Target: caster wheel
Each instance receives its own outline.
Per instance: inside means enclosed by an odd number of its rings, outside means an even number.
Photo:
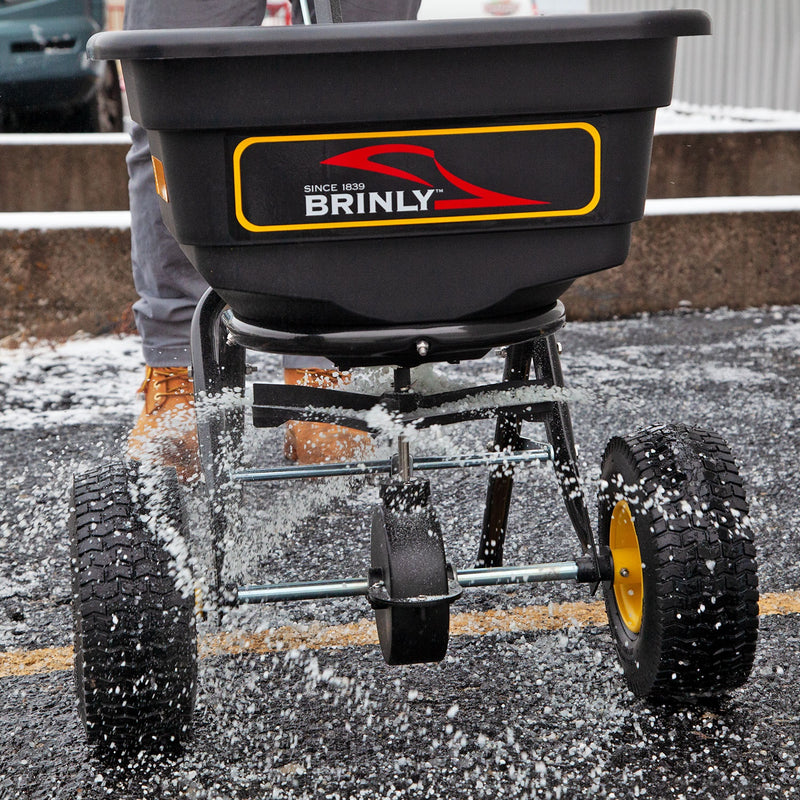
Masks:
[[[748,521],[748,506],[737,467],[726,443],[715,434],[687,426],[652,427],[629,437],[611,439],[603,457],[599,498],[599,540],[611,550],[614,566],[613,580],[604,584],[605,603],[616,647],[629,688],[638,696],[665,701],[717,695],[744,684],[753,666],[758,626],[758,598],[755,549]]]
[[[196,691],[196,641],[193,587],[176,575],[175,562],[156,530],[172,529],[172,535],[179,535],[181,524],[180,498],[174,469],[147,476],[159,485],[148,489],[149,480],[139,479],[136,465],[127,466],[121,462],[100,467],[75,477],[70,524],[73,596],[75,678],[78,707],[90,743],[118,750],[172,748],[189,735]]]
[[[379,640],[384,660],[391,665],[433,662],[441,661],[446,654],[449,638],[449,599],[426,603],[413,602],[424,597],[447,597],[448,580],[441,529],[434,513],[428,506],[429,484],[421,481],[397,486],[390,485],[382,487],[383,504],[375,509],[372,524],[371,549],[372,577],[383,582],[390,604],[375,609]]]

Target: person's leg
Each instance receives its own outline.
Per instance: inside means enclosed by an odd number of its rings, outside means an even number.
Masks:
[[[340,0],[343,22],[359,22],[397,20],[411,20],[416,19],[419,9],[421,0]],[[299,0],[293,0],[293,18],[296,24],[302,23]],[[308,0],[308,5],[312,20],[315,20],[314,5],[314,0]]]
[[[144,359],[148,365],[158,367],[175,366],[186,367],[190,364],[189,333],[193,310],[207,285],[182,252],[162,221],[154,181],[149,147],[145,131],[134,123],[132,131],[132,145],[127,158],[131,217],[132,267],[134,283],[140,299],[133,305],[136,324],[142,339]],[[265,11],[264,0],[127,0],[124,23],[126,29],[147,29],[255,25],[261,24]]]
[[[183,253],[163,223],[154,184],[152,163],[146,132],[134,123],[131,133],[132,144],[127,157],[131,219],[132,273],[139,299],[133,307],[146,365],[145,379],[140,390],[144,397],[144,407],[128,439],[127,454],[132,459],[177,467],[186,478],[197,473],[197,444],[192,382],[189,376],[191,320],[196,304],[208,286]],[[127,0],[125,12],[125,29],[146,29],[257,25],[261,23],[266,8],[262,0]]]
[[[407,20],[416,19],[419,9],[421,0],[341,0],[343,22],[357,22],[391,20]]]
[[[207,286],[164,226],[153,181],[150,153],[145,132],[135,124],[128,159],[133,279],[140,298],[133,307],[147,368],[142,390],[145,406],[128,440],[128,456],[139,459],[149,458],[193,471],[196,466],[196,431],[194,423],[193,390],[187,367],[190,362],[190,327],[194,308]],[[265,0],[127,0],[125,14],[125,29],[147,29],[259,25],[265,13]],[[287,453],[301,460],[336,460],[352,452],[348,438],[358,448],[363,446],[363,434],[335,427],[293,422],[287,428]],[[416,18],[420,0],[342,0],[343,19],[347,22]],[[299,361],[288,359],[284,364],[286,382],[334,385],[340,381],[328,360],[305,358]],[[299,3],[295,0],[295,19],[299,19]]]
[[[261,0],[126,0],[123,26],[127,29],[144,30],[170,28],[221,27],[259,25],[263,20],[266,10],[266,3]]]
[[[162,222],[153,180],[149,148],[145,132],[135,123],[132,132],[132,146],[128,156],[133,278],[140,299],[133,305],[136,324],[142,338],[145,361],[150,366],[186,366],[190,363],[189,332],[193,310],[207,285],[182,252]],[[127,29],[144,29],[256,25],[262,21],[266,7],[262,0],[127,0],[124,24]],[[421,0],[342,0],[343,19],[351,22],[384,19],[414,19]],[[330,363],[318,360],[309,366],[320,367]],[[286,367],[300,366],[290,361]]]
[[[190,363],[189,330],[194,308],[208,285],[186,257],[162,221],[158,198],[155,190],[150,150],[145,130],[135,123],[131,131],[132,144],[127,157],[131,219],[131,255],[133,280],[139,299],[133,306],[137,329],[141,337],[145,362],[151,366],[186,366]]]

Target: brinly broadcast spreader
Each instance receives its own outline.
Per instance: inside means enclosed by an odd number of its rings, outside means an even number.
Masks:
[[[93,59],[121,59],[132,115],[149,133],[162,217],[210,287],[194,317],[192,359],[214,556],[213,595],[220,605],[363,595],[374,609],[382,653],[389,664],[438,661],[447,652],[450,605],[469,587],[569,579],[603,586],[611,630],[629,686],[640,697],[676,699],[718,694],[744,683],[754,660],[758,600],[755,555],[741,480],[728,447],[716,434],[683,425],[652,427],[609,442],[603,459],[596,534],[582,492],[555,336],[566,320],[559,297],[577,277],[620,264],[627,258],[632,223],[642,217],[656,108],[670,103],[677,36],[709,33],[709,19],[697,10],[637,14],[104,33],[89,43]],[[76,677],[79,706],[91,741],[120,747],[184,740],[191,726],[197,676],[194,592],[180,581],[163,530],[180,528],[180,498],[174,472],[159,479],[158,505],[138,466],[120,461],[75,478],[72,527]],[[371,561],[359,580],[225,587],[223,547],[244,482],[386,473],[372,520]],[[244,395],[246,350],[328,357],[340,370],[373,365],[394,366],[394,388],[382,394],[254,383],[251,425],[272,428],[291,420],[315,420],[370,431],[368,410],[380,407],[400,425],[421,427],[496,417],[495,440],[487,453],[415,459],[403,434],[392,460],[243,470],[228,453],[240,449],[245,422],[242,404],[223,402],[222,394]],[[582,553],[572,562],[510,567],[502,559],[515,464],[551,461]],[[424,470],[488,467],[489,486],[475,569],[455,570],[448,562]],[[506,349],[504,379],[496,384],[426,395],[415,391],[409,370],[423,363],[479,359],[498,346]],[[538,445],[522,434],[523,423],[543,423],[548,443]]]

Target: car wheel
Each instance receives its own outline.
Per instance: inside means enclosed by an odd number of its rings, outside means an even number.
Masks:
[[[112,61],[108,61],[96,85],[96,90],[88,101],[76,108],[68,122],[68,129],[74,132],[121,132],[123,128],[123,106],[121,88],[116,63]]]

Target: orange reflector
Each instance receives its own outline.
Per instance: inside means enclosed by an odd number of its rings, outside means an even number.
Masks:
[[[169,199],[165,176],[163,163],[159,159],[152,155],[152,161],[153,165],[156,189],[159,196],[163,201],[168,203]]]

